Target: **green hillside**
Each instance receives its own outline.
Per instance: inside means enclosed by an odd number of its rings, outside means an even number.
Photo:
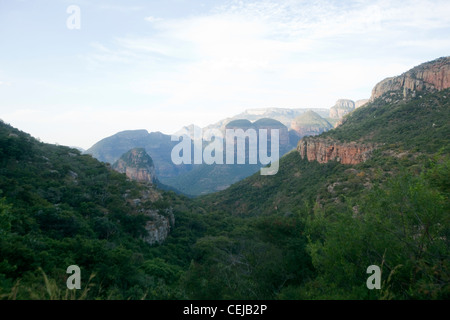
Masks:
[[[172,209],[177,223],[183,224],[183,220],[194,211],[172,192],[163,192],[129,181],[124,174],[120,174],[88,155],[84,155],[75,149],[41,143],[25,133],[0,122],[0,298],[25,299],[47,299],[86,298],[115,299],[168,298],[175,297],[177,291],[170,288],[176,280],[182,266],[188,268],[190,261],[188,245],[193,243],[191,232],[180,227],[173,232],[178,248],[164,255],[159,247],[151,247],[142,240],[146,233],[145,224],[150,218],[142,213],[142,209],[159,210]],[[83,292],[68,292],[65,286],[66,268],[72,264],[79,265],[82,270]],[[169,282],[157,281],[170,274],[174,276]],[[164,274],[157,274],[156,268],[164,268]],[[140,206],[133,205],[135,199],[141,199]],[[172,242],[167,239],[167,247]]]
[[[381,176],[387,176],[403,167],[410,167],[415,168],[425,164],[429,161],[431,155],[440,155],[444,158],[448,156],[450,144],[450,127],[447,122],[450,117],[450,89],[435,93],[424,94],[422,98],[417,98],[407,101],[397,101],[386,104],[381,98],[357,110],[345,117],[343,124],[337,128],[321,134],[321,138],[329,137],[343,142],[358,141],[376,143],[379,147],[369,161],[353,166],[342,165],[336,161],[320,165],[316,162],[310,162],[301,159],[300,155],[294,151],[281,158],[279,174],[269,177],[261,176],[256,174],[244,181],[237,183],[224,192],[204,197],[205,201],[216,201],[220,199],[225,204],[234,204],[229,209],[234,211],[251,213],[252,193],[256,198],[255,204],[258,212],[265,208],[270,211],[270,207],[278,206],[290,208],[300,204],[305,195],[314,198],[320,190],[314,188],[323,185],[327,177],[333,174],[337,179],[341,174],[345,179],[356,176],[361,170],[360,177],[346,187],[346,192],[358,189],[365,189],[364,183],[372,183],[368,176],[375,179],[382,171]],[[328,191],[324,189],[322,193],[317,195],[327,198]],[[246,197],[238,197],[242,192],[245,188]],[[342,185],[349,181],[342,181],[339,188],[343,189]],[[246,208],[241,210],[238,204],[242,204]],[[330,179],[329,184],[337,182]],[[270,203],[270,205],[261,205],[261,203]],[[280,200],[288,197],[289,201]],[[244,200],[232,201],[237,198]],[[274,194],[271,190],[278,190]]]
[[[88,155],[82,155],[75,149],[41,143],[25,133],[1,123],[0,128],[0,235],[0,299],[263,299],[273,299],[285,283],[302,283],[302,276],[312,272],[310,261],[304,249],[306,239],[298,232],[303,227],[277,216],[249,219],[212,210],[207,211],[192,200],[135,183]],[[146,232],[144,227],[149,218],[141,212],[146,210],[158,210],[163,213],[167,210],[173,213],[175,220],[174,227],[162,245],[149,245],[142,240]],[[66,287],[66,267],[77,264],[82,270],[81,291],[69,291]],[[281,223],[276,230],[271,227],[274,218]],[[278,240],[277,234],[283,234],[284,240]]]
[[[450,114],[450,88],[434,94],[423,94],[407,100],[403,100],[402,92],[389,92],[386,97],[381,97],[372,103],[367,104],[344,117],[344,123],[336,129],[323,134],[322,137],[330,137],[342,141],[355,141],[360,140],[385,144],[386,149],[407,150],[411,152],[434,153],[443,147],[443,152],[448,153],[450,149],[450,128],[449,124]],[[387,104],[386,99],[393,101]]]
[[[273,176],[261,176],[256,174],[232,186],[225,191],[199,198],[201,205],[225,213],[249,217],[273,216],[294,221],[302,226],[306,247],[315,275],[307,280],[304,285],[289,285],[278,293],[278,297],[285,299],[309,299],[313,298],[354,299],[384,298],[388,299],[433,298],[449,298],[450,252],[449,238],[450,232],[450,209],[449,194],[450,158],[448,154],[449,138],[449,90],[436,93],[427,93],[416,99],[387,102],[379,99],[348,115],[343,125],[320,136],[345,141],[377,142],[380,147],[368,161],[355,165],[343,165],[335,161],[324,164],[309,162],[294,151],[281,158],[279,173]],[[373,264],[383,266],[383,290],[370,293],[365,286],[366,268]]]

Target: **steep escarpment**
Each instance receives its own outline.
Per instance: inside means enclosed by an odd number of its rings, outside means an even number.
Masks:
[[[415,96],[417,92],[426,91],[439,91],[450,87],[450,57],[444,57],[422,64],[398,76],[385,79],[377,84],[372,90],[371,101],[373,101],[384,94],[389,92],[401,90],[404,98]]]
[[[303,158],[321,163],[326,163],[333,160],[346,164],[357,164],[365,161],[370,158],[374,149],[388,144],[402,152],[406,149],[412,152],[436,152],[436,147],[442,146],[442,142],[448,139],[448,127],[447,123],[449,108],[448,89],[450,85],[450,56],[425,63],[410,70],[397,77],[388,78],[377,84],[373,89],[371,100],[343,118],[343,122],[340,126],[317,137],[304,138],[298,142],[297,150]]]
[[[337,161],[343,164],[357,164],[366,161],[370,156],[372,152],[375,148],[375,144],[366,144],[353,142],[345,143],[331,139],[321,138],[315,138],[305,137],[298,143],[297,150],[303,159],[306,158],[310,161],[316,161],[320,163],[326,163],[330,161]]]

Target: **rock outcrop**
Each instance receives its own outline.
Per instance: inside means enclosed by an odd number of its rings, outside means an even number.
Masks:
[[[334,106],[330,108],[330,110],[329,117],[333,119],[342,119],[342,117],[351,112],[355,109],[355,102],[351,100],[347,99],[339,99],[335,104]]]
[[[175,226],[175,218],[172,207],[160,209],[148,209],[148,204],[164,199],[160,191],[150,184],[147,188],[143,188],[137,198],[132,198],[130,192],[132,190],[127,190],[123,196],[129,204],[134,210],[133,214],[145,215],[146,219],[145,225],[144,227],[147,232],[141,236],[144,241],[150,245],[159,244],[163,243]]]
[[[366,161],[370,156],[375,147],[373,144],[366,144],[354,142],[344,143],[331,139],[321,138],[317,137],[313,138],[306,137],[298,142],[297,150],[303,159],[308,159],[308,161],[317,161],[320,163],[326,163],[330,161],[337,161],[343,164],[357,164]]]
[[[121,173],[125,173],[128,178],[136,181],[148,183],[152,183],[156,181],[155,168],[153,162],[151,158],[146,152],[144,148],[135,148],[130,150],[121,156],[120,159],[115,162],[112,167],[115,170]]]
[[[398,76],[385,79],[377,84],[372,90],[371,101],[374,100],[388,92],[401,90],[404,98],[413,97],[420,91],[439,91],[450,87],[450,57],[443,57],[420,65]]]
[[[151,245],[156,244],[162,244],[169,234],[175,223],[175,219],[171,208],[167,209],[162,213],[158,210],[150,210],[145,213],[149,218],[145,226],[147,233],[143,240]]]

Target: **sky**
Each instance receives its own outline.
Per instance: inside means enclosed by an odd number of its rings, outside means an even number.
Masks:
[[[88,148],[101,139],[124,130],[144,129],[170,134],[189,124],[204,126],[253,108],[279,107],[284,108],[329,108],[340,98],[355,100],[369,98],[375,84],[387,77],[398,75],[419,64],[450,54],[450,0],[370,0],[341,1],[261,0],[256,1],[214,0],[131,0],[125,1],[87,0],[0,0],[0,119],[46,142]],[[74,11],[67,9],[74,5],[79,9],[79,28],[72,28]]]

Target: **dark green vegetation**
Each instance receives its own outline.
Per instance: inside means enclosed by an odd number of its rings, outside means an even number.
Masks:
[[[448,149],[449,89],[404,101],[378,99],[348,115],[343,125],[322,135],[341,141],[370,141],[380,145],[369,161],[353,166],[332,162],[321,164],[303,159],[294,151],[281,158],[279,172],[273,176],[254,175],[221,192],[190,200],[171,192],[153,191],[161,193],[162,199],[144,202],[144,206],[154,209],[173,208],[175,226],[163,245],[151,247],[141,240],[145,218],[126,200],[139,198],[144,186],[127,180],[101,163],[72,149],[44,144],[4,124],[0,124],[0,267],[0,293],[3,298],[66,298],[65,282],[67,265],[78,264],[82,271],[82,291],[68,294],[67,298],[168,299],[450,299],[450,259],[449,254],[450,220],[450,160]],[[374,264],[382,268],[382,290],[368,290],[366,268]]]
[[[172,186],[181,192],[185,193],[192,196],[210,193],[217,191],[224,190],[232,184],[237,182],[251,175],[260,169],[261,165],[242,164],[244,165],[226,165],[228,164],[218,165],[214,164],[210,165],[202,164],[204,165],[195,165],[193,170],[190,171],[177,177],[169,178],[165,180],[165,183]]]
[[[126,198],[138,198],[143,187],[126,179],[124,175],[117,173],[88,155],[82,155],[74,149],[40,143],[28,135],[1,123],[0,128],[0,188],[2,197],[0,211],[1,222],[0,255],[0,292],[16,298],[60,298],[59,291],[65,292],[65,269],[73,263],[81,267],[85,287],[91,274],[95,276],[90,283],[92,288],[86,298],[142,298],[148,290],[156,290],[158,285],[145,271],[148,266],[160,260],[152,260],[160,255],[152,252],[158,249],[148,247],[141,239],[145,232],[144,225],[146,217],[135,211]],[[155,209],[168,205],[165,196],[160,202],[146,204]],[[50,280],[50,285],[45,285],[42,271]],[[59,289],[48,292],[53,287]]]
[[[449,124],[450,114],[450,88],[435,94],[423,94],[407,100],[403,100],[402,92],[391,92],[373,102],[357,109],[344,117],[344,124],[337,129],[324,133],[321,137],[330,137],[342,141],[363,141],[384,144],[384,149],[401,151],[406,150],[411,152],[434,153],[442,148],[442,152],[446,153],[450,152],[450,128]]]

